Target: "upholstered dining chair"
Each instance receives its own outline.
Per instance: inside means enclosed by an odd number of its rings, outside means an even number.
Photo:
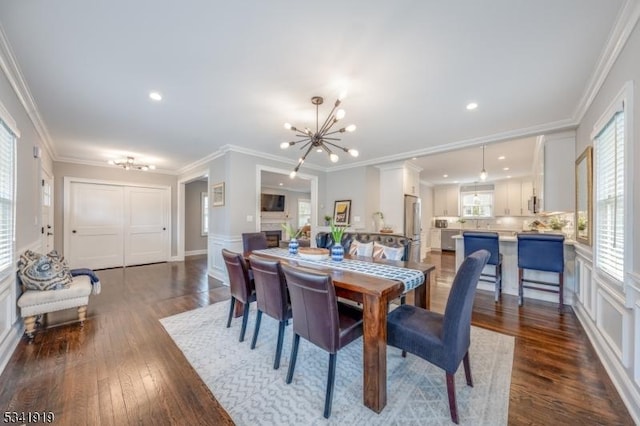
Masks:
[[[331,276],[289,266],[283,264],[282,268],[285,274],[290,295],[293,314],[293,328],[294,336],[290,362],[286,381],[289,385],[292,381],[295,368],[300,336],[330,353],[324,412],[324,417],[329,419],[333,396],[337,355],[339,350],[363,334],[362,319],[362,311],[352,306],[338,302],[336,296]]]
[[[454,279],[447,302],[444,315],[407,304],[400,306],[388,314],[387,329],[387,343],[424,359],[437,366],[445,371],[451,419],[455,424],[459,423],[455,393],[455,372],[463,361],[467,384],[473,387],[469,358],[471,316],[475,292],[480,275],[490,256],[487,250],[480,250],[465,258]]]
[[[241,343],[244,339],[249,315],[250,303],[256,301],[256,295],[253,281],[249,277],[248,270],[243,255],[238,253],[233,252],[226,249],[222,249],[222,255],[228,272],[231,298],[230,307],[227,324],[228,329],[230,326],[234,311],[236,301],[242,302],[244,309],[241,330],[239,340]]]
[[[250,252],[254,250],[266,249],[268,246],[266,235],[264,232],[257,232],[253,233],[242,233],[243,248],[245,253]]]
[[[251,349],[255,348],[258,336],[263,313],[279,321],[279,327],[274,365],[274,369],[279,369],[285,329],[287,322],[292,316],[292,312],[285,277],[279,261],[270,260],[253,255],[250,258],[251,269],[253,272],[257,303],[257,315],[253,338],[251,345]]]
[[[495,302],[499,301],[502,288],[502,263],[503,257],[499,250],[499,234],[495,232],[485,232],[463,231],[464,251],[465,257],[478,250],[484,249],[490,252],[490,257],[487,264],[493,267],[493,274],[489,267],[489,272],[482,271],[479,281],[488,282],[495,285],[495,294],[494,296]]]

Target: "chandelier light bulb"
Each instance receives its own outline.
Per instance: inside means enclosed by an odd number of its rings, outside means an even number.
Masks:
[[[358,157],[359,155],[359,151],[355,149],[349,149],[348,152],[352,157]]]
[[[288,142],[283,142],[280,144],[280,148],[283,149],[287,149],[290,145],[290,143]]]
[[[113,165],[115,165],[116,164],[114,160],[108,160],[108,164]]]
[[[295,178],[297,173],[296,170],[293,170],[289,175],[290,178],[293,179]]]
[[[335,163],[339,161],[339,156],[333,153],[331,155],[330,153],[330,158],[331,162]]]
[[[284,128],[288,130],[291,130],[292,129],[292,125],[291,124],[287,122],[288,123],[284,123]]]
[[[352,124],[348,126],[344,129],[348,132],[352,132],[356,130],[356,125]]]
[[[341,101],[345,99],[348,93],[346,90],[344,90],[339,94],[338,99],[340,101]]]
[[[336,120],[340,120],[344,118],[346,114],[346,111],[343,109],[339,109],[336,113],[336,117],[335,115]]]
[[[322,147],[321,149],[320,147],[316,149],[317,154],[318,153],[322,153],[323,152]]]

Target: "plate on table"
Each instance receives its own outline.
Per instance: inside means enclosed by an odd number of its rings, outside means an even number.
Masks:
[[[304,259],[313,260],[325,260],[329,258],[329,250],[321,248],[315,248],[301,247],[298,251],[299,256]]]

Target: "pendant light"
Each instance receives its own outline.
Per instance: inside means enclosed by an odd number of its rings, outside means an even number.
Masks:
[[[481,181],[485,181],[487,177],[487,173],[485,169],[485,145],[483,145],[482,148],[483,152],[482,157],[482,169],[480,175],[480,177]]]

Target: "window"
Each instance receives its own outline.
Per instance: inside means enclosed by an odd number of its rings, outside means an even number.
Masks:
[[[475,191],[473,192],[461,192],[462,213],[462,217],[469,218],[488,218],[492,217],[493,195],[493,191]]]
[[[9,127],[4,121],[0,119],[0,279],[4,278],[11,273],[13,264],[14,242],[15,192],[15,148],[16,134],[11,131]]]
[[[298,201],[298,212],[297,216],[298,222],[298,228],[302,228],[305,225],[311,223],[311,204],[310,200],[300,199]]]
[[[202,192],[201,195],[201,236],[208,236],[208,230],[209,220],[208,222],[209,214],[209,202],[208,204],[209,197],[207,192]]]
[[[627,121],[631,115],[625,105],[625,99],[629,96],[628,85],[622,93],[595,127],[594,135],[595,179],[595,262],[597,270],[621,284],[624,282],[625,246],[628,242],[627,237],[631,229],[626,220],[630,220],[624,213],[630,209],[625,208],[629,202],[631,170],[629,167],[631,142],[628,134],[629,125]]]

